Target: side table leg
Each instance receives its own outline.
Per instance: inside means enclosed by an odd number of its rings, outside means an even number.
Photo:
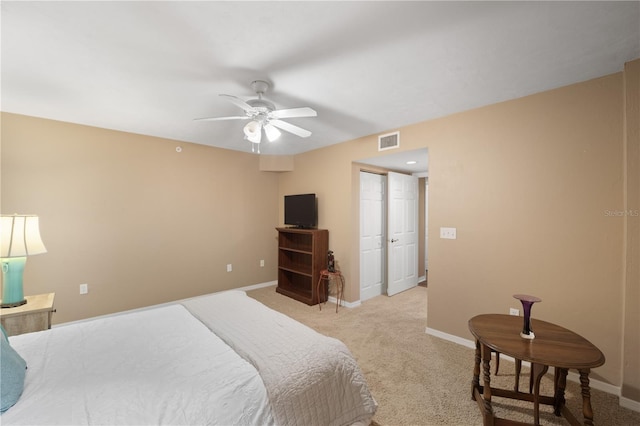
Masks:
[[[318,284],[316,288],[317,292],[317,297],[319,309],[321,312],[322,307],[322,303],[320,295],[322,294],[321,291],[323,288],[324,279],[323,281],[323,275],[321,274],[319,279]]]
[[[342,300],[343,300],[344,287],[345,285],[344,277],[340,272],[339,278],[339,282],[336,282],[338,287],[337,290],[337,296],[336,313],[338,313],[338,309]]]
[[[472,384],[471,394],[472,400],[476,400],[475,395],[475,390],[480,388],[480,384],[479,379],[480,369],[481,353],[480,344],[478,340],[476,340],[476,345],[474,361],[474,370]]]
[[[534,386],[534,424],[539,426],[539,422],[540,386],[540,382],[545,373],[548,371],[548,366],[542,364],[532,363],[531,367],[533,374],[533,378],[535,379]]]
[[[554,414],[557,416],[561,416],[563,408],[565,404],[565,398],[566,378],[569,370],[555,367],[554,388]]]
[[[582,369],[584,370],[579,370],[582,395],[583,399],[583,405],[584,425],[593,425],[593,412],[590,399],[590,392],[589,377],[590,369]]]
[[[481,347],[483,370],[483,395],[484,409],[483,416],[484,424],[489,425],[493,424],[493,414],[491,402],[491,397],[490,376],[491,372],[490,368],[491,354],[491,349],[487,346],[483,344]]]

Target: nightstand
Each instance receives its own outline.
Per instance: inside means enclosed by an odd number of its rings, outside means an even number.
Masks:
[[[42,294],[31,296],[26,296],[27,303],[17,307],[0,309],[0,321],[9,336],[50,329],[52,315],[55,309],[53,308],[55,293]]]

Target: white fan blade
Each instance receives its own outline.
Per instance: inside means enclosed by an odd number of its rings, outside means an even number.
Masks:
[[[229,117],[216,117],[202,118],[194,119],[194,121],[213,121],[232,120],[245,120],[251,118],[247,116],[231,116]]]
[[[226,98],[230,101],[239,107],[248,112],[255,112],[255,108],[248,104],[246,102],[239,98],[235,96],[223,94],[218,95]]]
[[[272,120],[268,122],[276,127],[286,131],[294,134],[300,137],[309,137],[312,133],[309,131],[289,123],[284,121],[278,120]]]
[[[280,137],[281,133],[276,127],[269,123],[265,125],[264,126],[265,133],[269,142],[273,142],[274,141]]]
[[[317,112],[311,108],[307,107],[299,107],[301,108],[284,109],[272,111],[269,115],[274,118],[286,118],[309,117],[313,117],[317,116]]]

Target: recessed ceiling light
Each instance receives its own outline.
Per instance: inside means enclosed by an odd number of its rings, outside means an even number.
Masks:
[[[417,161],[411,160],[409,161],[407,161],[406,164],[408,165],[412,165],[417,164]]]

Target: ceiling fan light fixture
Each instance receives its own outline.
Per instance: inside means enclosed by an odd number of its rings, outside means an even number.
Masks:
[[[245,136],[248,140],[254,143],[260,143],[261,137],[261,131],[262,125],[257,121],[253,120],[248,123],[244,126],[244,130]]]
[[[270,143],[276,140],[281,136],[281,132],[274,126],[268,123],[264,125],[265,134]]]

